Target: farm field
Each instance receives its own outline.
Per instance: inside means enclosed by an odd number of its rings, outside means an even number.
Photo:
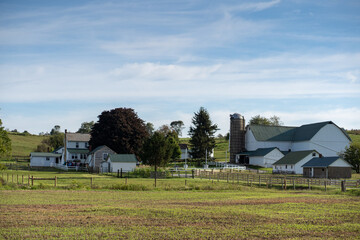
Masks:
[[[12,155],[15,156],[29,156],[30,152],[31,152],[35,151],[36,147],[41,143],[43,139],[47,138],[47,136],[28,135],[28,136],[21,135],[19,134],[9,133],[8,135],[11,140],[12,144]]]
[[[215,191],[138,191],[62,190],[1,190],[0,198],[0,238],[7,239],[49,239],[53,238],[70,239],[231,239],[277,239],[281,238],[356,239],[360,237],[360,198],[346,195],[330,195],[318,192],[290,191],[283,191],[243,187],[237,190]]]

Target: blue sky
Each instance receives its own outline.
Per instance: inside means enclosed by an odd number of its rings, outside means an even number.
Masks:
[[[76,131],[84,121],[97,120],[97,116],[103,111],[119,107],[133,108],[143,120],[153,123],[157,127],[175,120],[182,120],[188,128],[182,132],[185,136],[193,115],[201,106],[207,108],[214,123],[218,124],[220,133],[225,134],[229,128],[229,114],[237,112],[245,116],[246,120],[258,114],[268,117],[278,115],[285,125],[295,126],[315,122],[331,120],[340,126],[348,129],[360,127],[360,1],[348,1],[277,0],[269,1],[104,1],[12,1],[1,0],[0,8],[0,118],[6,128],[35,133],[50,131],[54,125],[60,125],[63,130]]]

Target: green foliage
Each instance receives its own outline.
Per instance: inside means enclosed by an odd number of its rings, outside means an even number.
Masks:
[[[351,164],[357,173],[360,173],[360,144],[356,143],[352,143],[350,146],[345,149],[344,155],[344,159]]]
[[[90,121],[92,122],[83,122],[81,125],[81,126],[77,132],[78,133],[90,133],[92,128],[94,125],[95,124],[94,121]]]
[[[144,121],[140,119],[133,109],[127,108],[117,108],[109,111],[105,111],[101,113],[98,117],[99,119],[94,125],[91,132],[91,139],[89,143],[94,150],[97,146],[105,145],[112,149],[116,152],[120,154],[135,154],[139,156],[141,152],[143,143],[148,136],[149,135],[146,128]]]
[[[50,135],[54,135],[60,133],[60,126],[59,125],[55,125],[53,129],[51,130]]]
[[[0,164],[0,171],[3,171],[7,169],[6,165],[1,163]]]
[[[270,117],[269,119],[265,117],[259,116],[261,115],[257,115],[253,117],[252,117],[249,123],[249,124],[258,125],[278,126],[280,126],[284,124],[281,122],[279,117],[274,115],[275,116]]]
[[[170,123],[171,128],[179,135],[177,136],[182,136],[182,130],[185,128],[184,125],[183,121],[179,120],[178,121],[174,121]]]
[[[153,166],[166,166],[171,159],[175,159],[179,157],[181,153],[178,143],[177,134],[173,132],[168,132],[168,134],[158,131],[157,131],[145,141],[142,154],[142,159],[144,163]]]
[[[50,152],[64,145],[64,133],[54,133],[47,138],[43,139],[43,141],[37,146],[36,151],[39,152]]]
[[[0,118],[0,157],[7,157],[11,156],[12,147],[11,143],[11,139],[9,137],[7,132],[2,125],[2,122]]]
[[[216,124],[212,124],[208,111],[205,108],[201,107],[198,112],[194,113],[196,115],[192,119],[193,126],[190,127],[189,134],[191,138],[189,142],[191,147],[191,155],[195,158],[205,158],[206,150],[209,158],[211,150],[215,148],[216,144],[214,135],[218,128]]]

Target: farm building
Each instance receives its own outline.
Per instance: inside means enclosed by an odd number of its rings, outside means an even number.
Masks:
[[[272,148],[277,148],[283,152],[290,152],[315,150],[324,156],[336,156],[341,152],[350,144],[351,140],[344,130],[338,127],[337,125],[330,121],[308,124],[299,127],[277,126],[253,125],[244,126],[245,118],[239,114],[235,113],[235,114],[230,115],[230,162],[242,164],[247,164],[247,159],[246,155],[239,155],[244,152],[256,151],[257,149]],[[236,157],[237,155],[242,156],[239,158]]]
[[[284,155],[278,148],[274,147],[270,148],[261,148],[257,149],[254,151],[249,151],[238,154],[236,154],[236,158],[237,160],[243,157],[245,157],[245,162],[251,165],[255,165],[270,168],[268,167],[272,167],[273,163],[274,163],[283,157],[284,157]]]
[[[30,166],[33,167],[54,167],[55,165],[60,163],[61,159],[61,154],[52,152],[32,152],[30,155]]]
[[[315,157],[319,157],[319,153],[317,151],[313,150],[306,150],[308,151],[304,151],[290,152],[288,153],[282,158],[273,164],[273,173],[277,173],[296,174],[303,174],[303,170],[302,165],[303,165],[310,160]]]
[[[104,145],[100,146],[99,146],[93,150],[89,153],[85,162],[88,166],[89,171],[94,172],[98,172],[100,168],[100,166],[102,162],[107,160],[108,156],[111,154],[116,154],[116,152]]]
[[[135,155],[133,154],[110,154],[107,159],[107,160],[102,162],[101,165],[101,172],[114,172],[121,171],[125,172],[132,171],[136,168],[138,161]]]
[[[305,177],[324,178],[351,178],[351,176],[352,166],[344,160],[342,158],[335,156],[337,157],[321,157],[313,158],[309,161],[302,165],[303,169],[303,174]]]

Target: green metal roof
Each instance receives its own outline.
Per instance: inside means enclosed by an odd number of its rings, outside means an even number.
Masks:
[[[344,130],[338,127],[337,125],[330,121],[325,121],[327,122],[322,122],[304,125],[297,127],[276,126],[254,125],[250,125],[249,127],[253,133],[256,140],[261,141],[291,141],[296,142],[303,141],[307,141],[314,137],[317,132],[327,124],[333,124],[341,130],[347,138],[351,141],[351,139]]]
[[[317,151],[313,150],[308,150],[306,151],[300,151],[288,152],[284,157],[280,159],[272,165],[278,165],[291,164],[295,164],[302,160],[303,159],[310,154]]]
[[[278,149],[280,151],[278,148],[274,147],[270,148],[258,148],[257,150],[253,151],[248,151],[240,153],[240,155],[257,156],[264,156],[266,155],[275,149]]]
[[[313,158],[303,165],[302,167],[327,167],[337,160],[342,158],[336,156],[334,157],[324,157],[318,158],[320,157],[314,158]]]
[[[72,154],[88,154],[89,152],[89,150],[87,149],[69,148],[68,147],[67,151]]]
[[[29,154],[33,157],[61,157],[62,154],[60,154],[49,152],[32,152]]]
[[[108,159],[110,159],[112,163],[113,162],[133,162],[137,163],[137,159],[135,155],[133,154],[110,154]]]

